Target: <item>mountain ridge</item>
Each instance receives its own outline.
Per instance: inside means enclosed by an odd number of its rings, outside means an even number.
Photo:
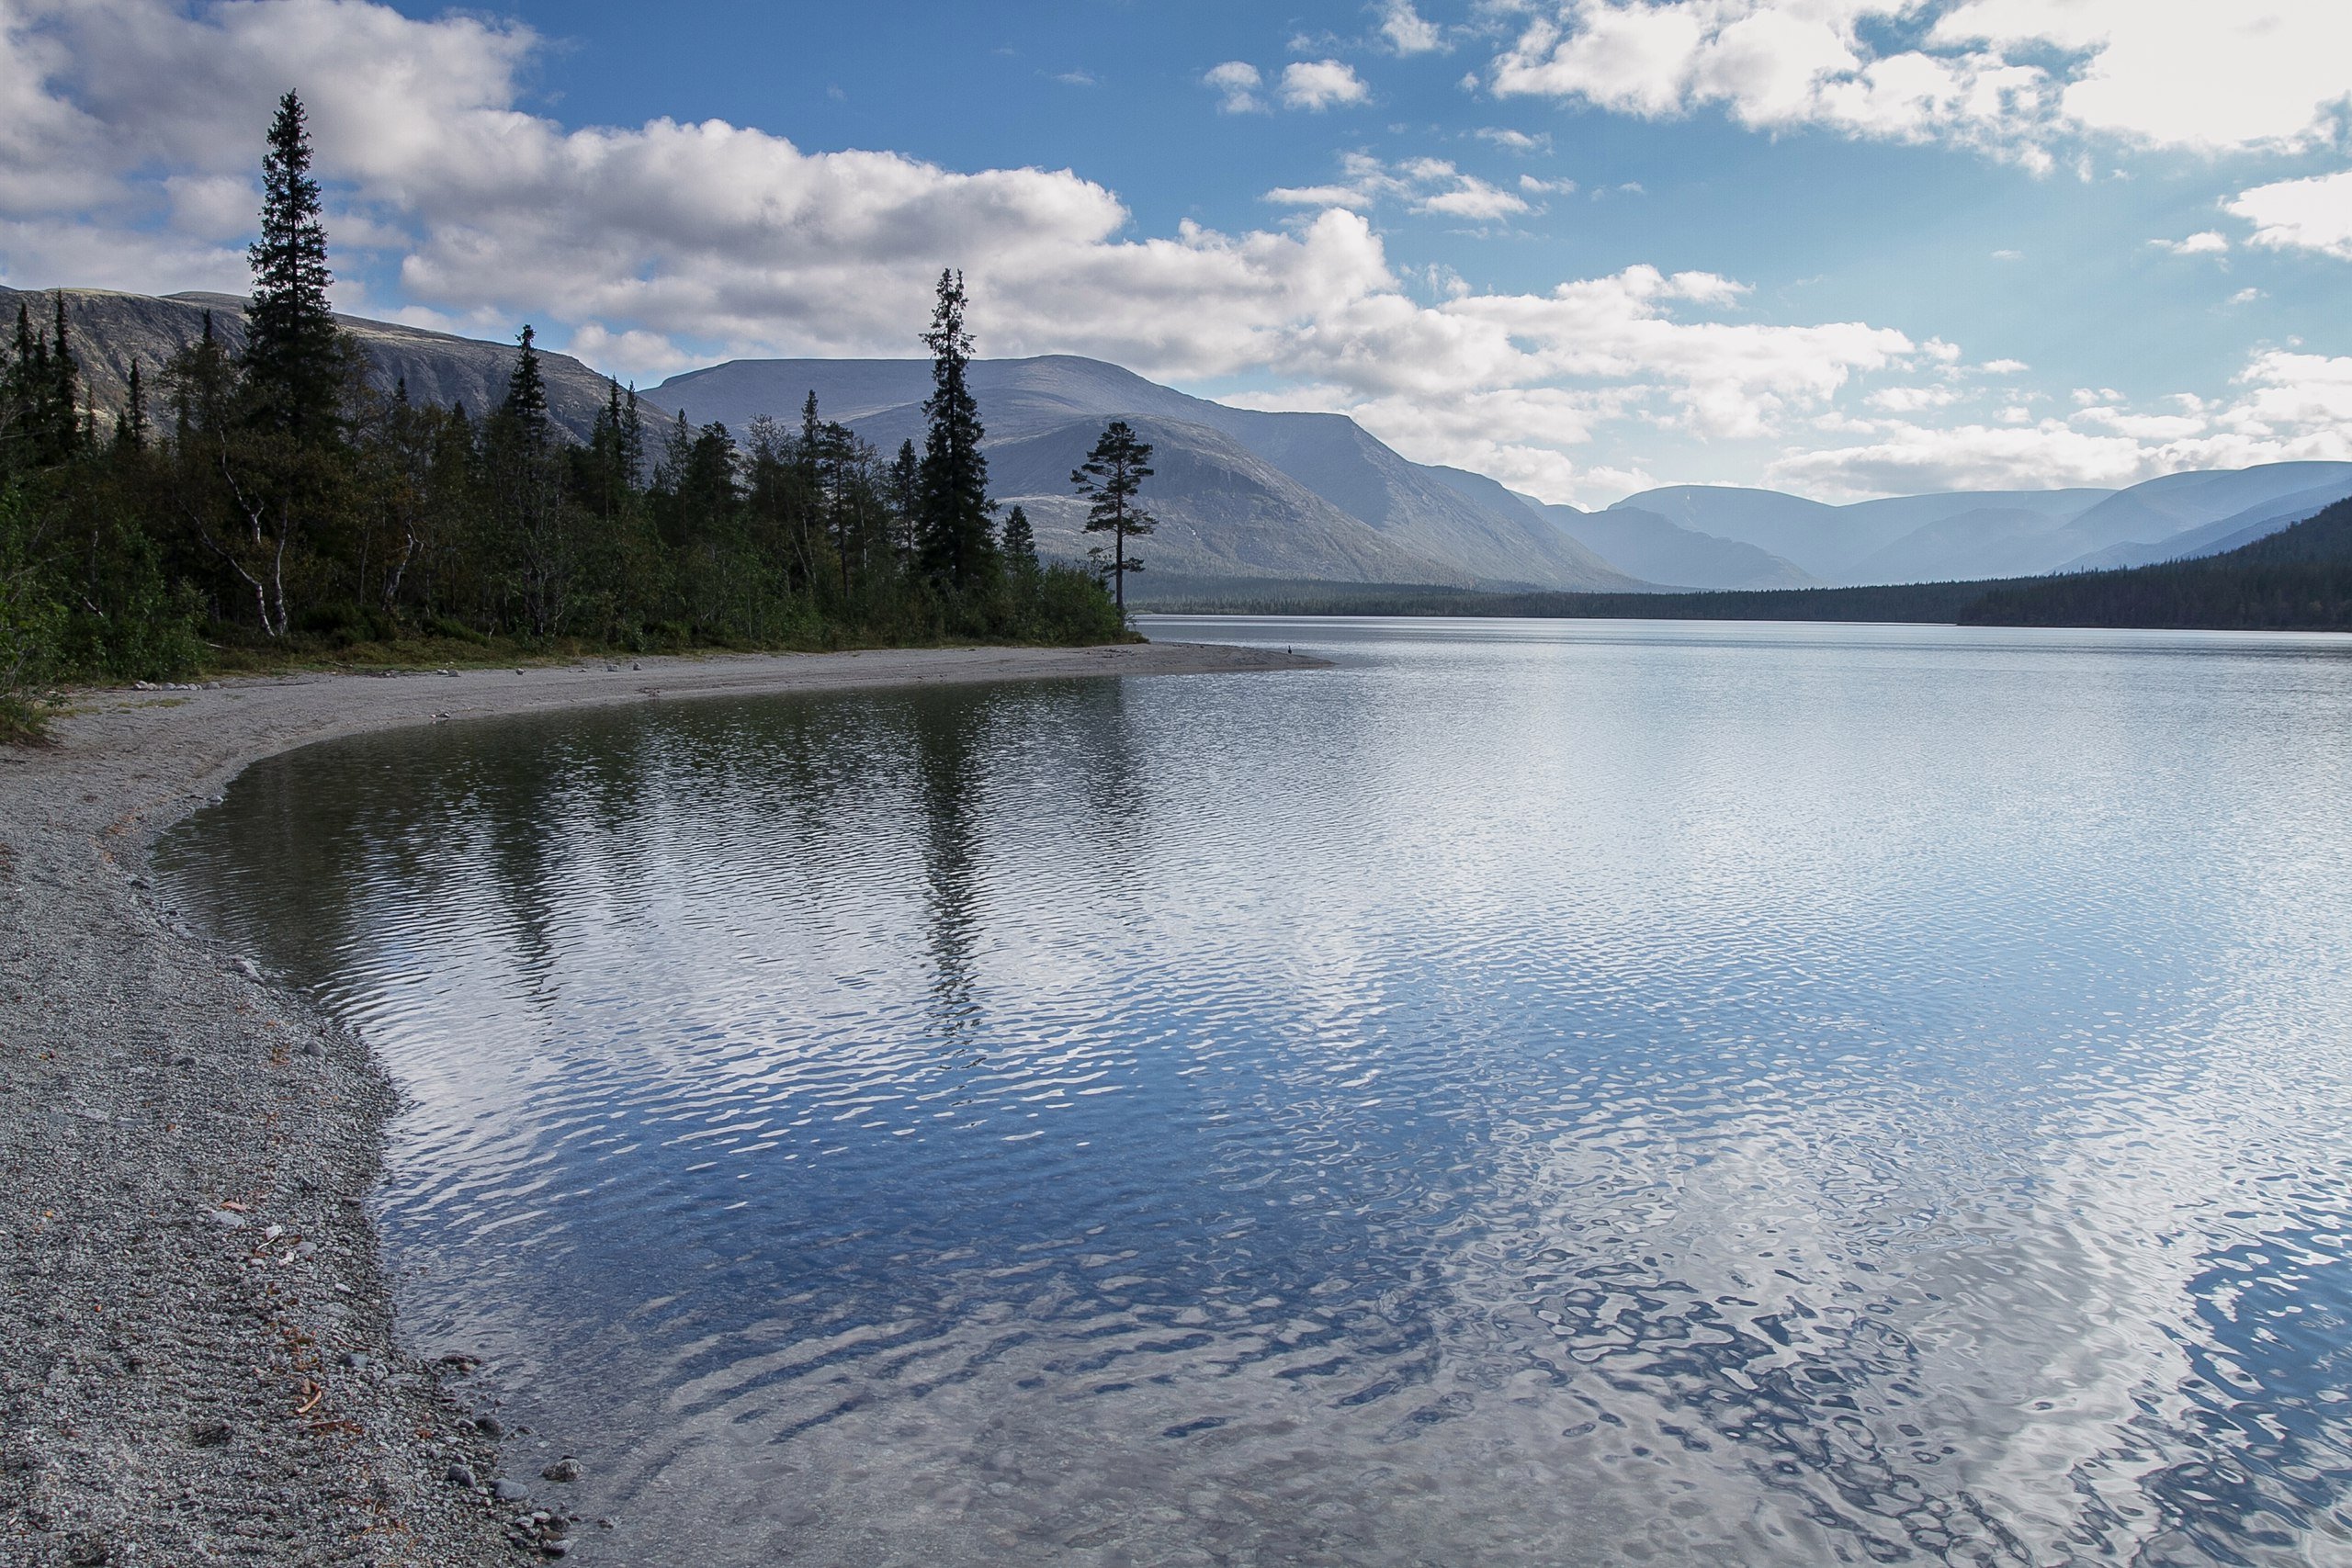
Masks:
[[[1081,419],[1157,420],[1182,444],[1203,429],[1241,446],[1309,492],[1383,536],[1406,556],[1433,562],[1446,582],[1463,579],[1490,585],[1637,589],[1644,585],[1530,512],[1496,481],[1470,474],[1467,486],[1401,457],[1345,415],[1250,411],[1188,395],[1103,362],[1069,355],[972,361],[971,384],[993,447]],[[640,395],[652,406],[735,426],[757,417],[794,417],[806,393],[815,391],[821,411],[887,451],[921,434],[920,403],[931,389],[928,360],[739,359],[672,378]],[[999,486],[1004,500],[1027,505],[1034,497],[1016,487]],[[1066,484],[1033,499],[1067,496]],[[1265,575],[1292,575],[1265,561]]]
[[[1409,461],[1343,414],[1245,410],[1182,392],[1106,362],[1059,355],[974,362],[973,374],[1001,472],[1001,499],[1027,508],[1050,554],[1080,557],[1086,543],[1067,477],[1103,422],[1117,416],[1151,428],[1163,469],[1152,496],[1166,523],[1152,549],[1165,569],[1195,576],[1404,583],[1467,589],[1589,592],[1740,591],[2021,578],[2217,554],[2289,526],[2352,491],[2352,463],[2312,461],[2172,474],[2126,488],[1937,492],[1836,505],[1763,488],[1661,486],[1593,513],[1523,496],[1484,474]],[[887,450],[921,434],[928,360],[735,360],[683,373],[638,396],[651,420],[676,413],[740,429],[758,414],[797,423],[802,396],[817,389],[822,411]],[[173,353],[202,333],[206,316],[232,353],[243,344],[243,299],[196,291],[157,297],[102,289],[0,290],[0,307],[17,301],[46,328],[54,298],[63,296],[88,398],[100,412],[120,407],[133,363],[162,401],[158,373]],[[366,354],[369,379],[382,391],[404,383],[413,400],[484,410],[503,400],[515,350],[509,344],[344,313],[336,320]],[[552,418],[571,436],[583,439],[613,390],[609,378],[570,355],[541,351]]]
[[[162,407],[161,370],[173,353],[200,338],[209,313],[217,337],[232,353],[241,351],[245,340],[244,299],[198,290],[160,297],[96,289],[19,290],[0,286],[0,311],[24,304],[38,329],[46,329],[53,295],[64,295],[77,365],[95,406],[110,414],[124,405],[130,366],[137,362],[152,409]],[[515,354],[515,346],[338,312],[336,321],[367,353],[370,382],[387,394],[403,380],[419,402],[460,403],[478,414],[503,399]],[[571,355],[541,351],[551,417],[575,439],[583,439],[608,397],[610,380]]]

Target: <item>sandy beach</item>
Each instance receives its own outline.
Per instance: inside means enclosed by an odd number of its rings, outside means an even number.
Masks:
[[[8,1207],[0,1233],[0,1560],[25,1564],[346,1563],[458,1565],[563,1556],[596,1522],[569,1517],[560,1476],[500,1474],[497,1419],[469,1396],[468,1366],[424,1366],[401,1355],[367,1203],[397,1091],[365,1045],[237,954],[188,928],[149,885],[146,855],[156,835],[258,758],[341,735],[453,719],[679,698],[1094,675],[1155,675],[1311,668],[1317,661],[1260,650],[1171,643],[1076,649],[986,649],[618,660],[527,670],[259,677],[187,688],[83,692],[45,749],[0,749],[0,1166]]]

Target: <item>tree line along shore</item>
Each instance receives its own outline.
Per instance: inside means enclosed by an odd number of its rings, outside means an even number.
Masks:
[[[1121,449],[1103,570],[1041,561],[1020,508],[1000,520],[989,495],[961,275],[943,272],[926,342],[934,366],[924,444],[884,456],[807,399],[797,423],[758,418],[743,432],[642,416],[634,393],[616,385],[583,444],[553,424],[531,328],[523,329],[503,400],[481,411],[411,401],[404,383],[379,389],[330,312],[328,246],[301,102],[288,92],[269,130],[245,346],[233,355],[209,330],[151,369],[133,365],[125,405],[103,422],[81,378],[62,295],[51,321],[21,307],[0,368],[0,738],[37,734],[58,682],[159,681],[302,660],[445,664],[576,653],[1013,643],[1072,646],[1132,638],[1115,593],[1134,566],[1124,547],[1151,525],[1132,491],[1149,447]],[[1078,474],[1080,491],[1100,502],[1096,477]]]
[[[1865,622],[2063,627],[2352,632],[2352,501],[2347,499],[2285,530],[2221,555],[2129,568],[2017,579],[1806,589],[1645,592],[1488,592],[1432,586],[1272,582],[1242,592],[1231,585],[1171,583],[1148,607],[1165,612],[1567,618]]]

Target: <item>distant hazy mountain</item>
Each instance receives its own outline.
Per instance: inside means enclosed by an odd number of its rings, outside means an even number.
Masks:
[[[2050,570],[2064,558],[2058,546],[2037,552],[2026,543],[2037,535],[2052,533],[2075,515],[2115,493],[2100,490],[1942,492],[1834,506],[1776,491],[1713,486],[1682,486],[1640,493],[1610,509],[1656,513],[1686,528],[1757,546],[1785,558],[1823,582],[1857,583],[1989,577]]]
[[[234,353],[244,345],[243,299],[228,294],[187,293],[161,298],[92,289],[65,289],[69,332],[85,380],[97,406],[110,412],[122,406],[131,363],[137,360],[154,408],[162,407],[157,373],[175,352],[200,337],[207,310],[212,313],[216,336]],[[503,400],[514,363],[515,347],[340,314],[336,321],[361,346],[368,357],[371,380],[387,391],[404,378],[413,400],[445,405],[461,403],[477,413]],[[552,416],[576,437],[584,437],[608,394],[607,378],[566,355],[542,354]],[[0,289],[0,309],[12,322],[19,300],[44,329],[51,312],[51,292]]]
[[[1148,570],[1207,577],[1281,577],[1353,582],[1470,585],[1471,573],[1404,549],[1386,536],[1333,506],[1238,444],[1207,427],[1138,415],[1128,421],[1138,435],[1155,447],[1147,493],[1158,528],[1135,549]],[[1101,434],[1102,421],[1090,417],[989,445],[991,490],[1029,513],[1042,553],[1067,558],[1083,558],[1093,540],[1084,536],[1085,506],[1072,492],[1069,477]]]
[[[2066,562],[2062,570],[2086,570],[2133,567],[2163,561],[2195,558],[2229,552],[2302,522],[2334,502],[2352,494],[2352,482],[2340,481],[2255,505],[2212,523],[2185,530],[2155,543],[2126,542]]]
[[[1746,543],[1787,560],[1809,575],[1825,581],[1835,577],[1841,567],[1893,537],[1890,530],[1843,515],[1840,508],[1773,491],[1713,486],[1676,486],[1649,491],[1625,499],[1608,510],[1647,513],[1694,533]]]
[[[1784,557],[1822,581],[1841,586],[2013,578],[2093,567],[2123,566],[2222,550],[2278,530],[2352,492],[2352,463],[2300,462],[2166,476],[2123,490],[1947,492],[1833,506],[1775,491],[1702,486],[1673,487],[1630,497],[1609,513],[1656,513],[1686,528],[1750,544]],[[1651,566],[1622,551],[1611,558],[1645,576]],[[1584,536],[1608,556],[1607,547],[1590,534]]]
[[[1992,491],[1932,492],[1856,502],[1838,508],[1843,513],[1876,524],[1914,527],[1939,525],[1977,510],[2024,512],[2060,525],[2118,492],[2109,489],[2080,488],[2037,491]]]
[[[2138,626],[2352,631],[2352,501],[2338,501],[2312,516],[2224,553],[2113,570],[2076,572],[1994,586],[1958,614],[1963,623],[2079,626]]]
[[[1842,570],[1836,580],[1846,584],[1885,584],[1995,579],[2031,575],[2052,570],[2061,547],[2052,541],[2066,519],[2028,507],[1989,506],[1970,509],[1918,525]]]
[[[2053,540],[2066,552],[2044,570],[2054,570],[2120,545],[2159,546],[2181,534],[2306,493],[2324,492],[2322,502],[2352,493],[2352,462],[2298,462],[2259,466],[2239,470],[2176,474],[2146,481],[2120,492],[2073,520]]]
[[[1796,565],[1758,547],[1681,527],[1653,513],[1621,505],[1594,513],[1521,497],[1561,529],[1619,568],[1652,582],[1681,588],[1707,590],[1795,588],[1816,586],[1819,581]]]
[[[1399,581],[1362,575],[1366,570],[1413,570],[1409,581],[1624,590],[1642,585],[1526,507],[1493,480],[1410,463],[1342,415],[1246,411],[1188,396],[1100,361],[1059,355],[974,362],[971,381],[995,455],[997,446],[1059,431],[1076,422],[1152,421],[1161,432],[1149,493],[1161,507],[1184,510],[1201,553],[1237,575],[1298,577],[1305,542],[1273,550],[1272,491],[1221,485],[1197,497],[1182,495],[1171,476],[1178,470],[1238,483],[1231,451],[1237,447],[1387,543],[1385,555],[1340,546],[1323,513],[1299,513],[1300,527],[1337,553],[1327,564],[1338,581]],[[921,400],[931,391],[927,360],[741,360],[671,378],[644,396],[656,406],[739,428],[756,416],[792,418],[811,389],[827,417],[840,420],[887,451],[922,434]],[[1057,519],[1071,493],[1066,463],[1058,475],[1032,464],[1021,484],[991,472],[996,492],[1028,508],[1034,520]],[[1163,542],[1170,564],[1184,558]]]

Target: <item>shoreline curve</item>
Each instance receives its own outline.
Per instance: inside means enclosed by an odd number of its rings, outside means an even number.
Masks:
[[[675,698],[826,693],[1023,680],[1318,669],[1327,661],[1263,649],[1147,642],[1082,649],[982,648],[608,660],[530,669],[240,678],[192,687],[85,691],[44,749],[0,749],[0,1179],[16,1202],[0,1233],[0,1558],[39,1568],[74,1563],[167,1564],[265,1552],[274,1562],[468,1568],[560,1556],[573,1530],[560,1481],[496,1480],[498,1422],[469,1394],[468,1366],[429,1366],[402,1355],[368,1201],[399,1093],[368,1046],[307,999],[185,922],[151,884],[147,857],[158,835],[259,759],[341,736],[418,725]]]

